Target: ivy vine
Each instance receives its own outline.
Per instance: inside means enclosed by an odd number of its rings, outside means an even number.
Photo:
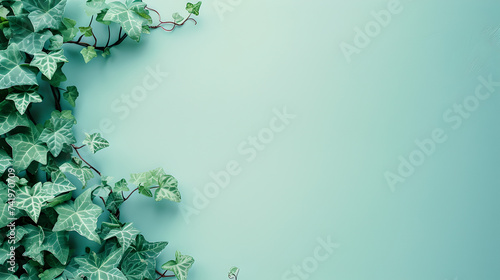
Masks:
[[[99,133],[87,134],[85,139],[76,139],[73,129],[77,121],[69,108],[76,106],[79,90],[73,85],[68,85],[63,67],[69,60],[64,54],[64,46],[71,44],[81,46],[81,54],[86,64],[99,55],[105,57],[111,54],[112,49],[129,38],[139,43],[142,34],[148,34],[155,29],[170,31],[189,22],[197,23],[192,17],[199,15],[201,3],[187,3],[185,16],[174,12],[171,21],[163,21],[159,12],[138,0],[116,1],[86,0],[84,12],[90,17],[89,25],[79,26],[75,20],[65,17],[66,0],[1,0],[0,5],[0,176],[0,279],[55,279],[122,280],[159,279],[169,277],[185,280],[194,261],[193,257],[176,252],[175,259],[161,265],[161,272],[157,267],[156,259],[168,242],[150,242],[130,223],[120,222],[120,207],[135,193],[152,198],[156,201],[167,200],[180,203],[181,198],[177,180],[160,168],[130,175],[128,181],[124,178],[117,180],[103,174],[80,154],[81,149],[88,149],[94,154],[110,145]],[[75,255],[70,243],[71,230],[99,245],[99,250],[93,251],[87,247],[84,255]],[[93,29],[96,24],[104,25],[108,37],[98,38]],[[32,106],[38,106],[39,110],[54,109],[36,115],[49,117],[43,119],[32,115]],[[87,186],[97,174],[99,185]],[[105,222],[97,223],[102,214],[107,218]],[[117,26],[118,34],[112,34],[113,25]],[[84,190],[77,196],[76,189]],[[75,177],[73,182],[67,176]]]

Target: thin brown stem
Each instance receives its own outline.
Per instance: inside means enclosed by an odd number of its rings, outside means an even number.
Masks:
[[[137,188],[139,187],[135,188],[131,193],[130,192],[128,196],[124,198],[124,201],[128,200],[131,195],[140,188]],[[159,188],[159,186],[153,186],[155,187],[151,187],[150,190],[153,189]],[[123,196],[123,191],[122,194]]]
[[[155,12],[158,16],[159,20],[159,22],[157,25],[153,26],[148,26],[152,29],[162,28],[165,31],[169,32],[174,30],[176,28],[175,27],[184,25],[188,20],[192,20],[195,24],[196,26],[197,22],[195,19],[191,18],[191,13],[180,23],[179,23],[172,21],[162,21],[161,16],[161,15],[157,10],[150,8],[146,6],[145,9]],[[162,26],[164,24],[172,24],[172,28],[168,29]]]
[[[175,275],[165,275],[165,273],[169,270],[166,270],[162,273],[157,270],[155,270],[158,275],[160,275],[157,279],[157,280],[162,278],[171,277],[175,277]]]
[[[72,144],[73,145],[71,145],[81,160],[86,163],[88,167],[95,171],[99,176],[101,176],[101,172],[100,172],[94,167],[85,160],[80,154],[76,146]]]

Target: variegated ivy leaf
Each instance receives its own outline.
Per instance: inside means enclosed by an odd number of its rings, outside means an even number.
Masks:
[[[2,18],[6,18],[9,12],[9,10],[1,5],[0,6],[0,17]]]
[[[16,198],[16,207],[22,210],[24,210],[35,223],[37,222],[42,208],[48,200],[54,198],[54,196],[46,192],[46,188],[42,188],[42,183],[38,181],[33,187],[25,186],[18,190]]]
[[[184,16],[183,18],[179,13],[175,12],[177,13],[173,13],[172,16],[174,20],[175,23],[180,23],[184,20]]]
[[[239,268],[235,267],[231,267],[228,273],[228,278],[231,279],[237,279],[237,277],[239,273]]]
[[[160,179],[162,175],[166,175],[165,171],[161,167],[150,171],[139,173],[131,174],[130,177],[130,182],[138,186],[142,186],[148,188],[151,186],[160,184],[159,183],[159,179]]]
[[[122,272],[126,275],[128,279],[132,280],[155,279],[156,275],[156,259],[161,252],[167,246],[167,242],[147,242],[142,234],[138,234],[135,241],[125,253],[123,258],[123,262],[121,266]]]
[[[4,134],[19,126],[29,127],[30,122],[26,116],[19,113],[11,102],[6,100],[0,103],[0,134]]]
[[[45,182],[43,186],[46,190],[46,192],[54,196],[56,196],[63,193],[71,191],[76,190],[76,188],[66,177],[60,170],[51,173],[51,181]]]
[[[68,62],[67,58],[64,56],[62,48],[59,50],[48,53],[43,52],[39,52],[35,54],[33,59],[30,64],[30,65],[38,68],[42,73],[44,75],[50,80],[56,71],[58,67],[58,63],[64,62]]]
[[[58,266],[60,267],[56,267],[45,270],[42,273],[38,274],[39,279],[42,280],[51,280],[56,279],[57,276],[61,275],[64,270],[64,267],[62,266]]]
[[[89,46],[87,47],[82,49],[80,52],[82,55],[84,59],[85,63],[87,63],[93,59],[93,58],[97,57],[97,54],[94,47],[93,46]]]
[[[91,26],[88,26],[84,27],[79,27],[79,31],[86,37],[92,37],[93,35],[92,27]]]
[[[3,150],[0,150],[0,175],[2,175],[7,169],[7,168],[11,166],[13,161],[11,157]]]
[[[156,268],[156,260],[152,259],[147,259],[143,260],[139,259],[137,254],[133,254],[123,258],[123,261],[121,265],[121,269],[122,273],[126,276],[128,280],[156,279],[155,266]]]
[[[8,19],[10,27],[12,33],[12,37],[10,40],[10,46],[14,43],[18,45],[19,49],[20,50],[33,55],[38,52],[42,50],[45,43],[53,34],[48,30],[37,32],[35,32],[31,22],[26,15],[21,15],[19,16],[9,16]]]
[[[178,280],[185,280],[187,279],[188,271],[194,262],[194,261],[193,257],[187,255],[183,255],[178,251],[177,250],[175,255],[176,259],[175,260],[171,260],[162,265],[162,269],[171,271],[174,273]]]
[[[200,1],[195,4],[189,3],[189,1],[186,5],[186,10],[190,13],[194,14],[198,16],[199,14],[199,10],[201,6],[202,2]]]
[[[33,259],[34,260],[43,265],[44,263],[43,252],[42,245],[45,238],[44,232],[41,226],[36,227],[29,224],[24,226],[24,227],[27,232],[23,238],[21,244],[25,249],[23,255]]]
[[[64,118],[72,121],[74,123],[72,124],[77,124],[77,120],[76,119],[72,114],[71,110],[63,110],[60,112],[56,110],[51,112],[51,118]]]
[[[124,179],[119,180],[121,181],[116,182],[114,187],[113,190],[115,192],[125,191],[129,191],[128,184],[126,180]]]
[[[44,75],[41,76],[42,80],[45,81],[46,81],[51,85],[55,87],[59,87],[61,83],[67,80],[67,78],[63,71],[62,72],[62,67],[66,64],[61,62],[62,63],[57,63],[57,68],[53,75],[51,79],[48,78]]]
[[[6,99],[9,100],[13,101],[17,109],[21,115],[23,115],[28,107],[30,103],[38,103],[42,102],[42,99],[40,95],[36,92],[26,91],[19,93],[12,93],[7,96]]]
[[[59,155],[62,150],[64,145],[70,145],[76,143],[76,141],[72,132],[72,129],[74,122],[66,118],[53,115],[50,120],[46,128],[42,132],[39,138],[40,142],[46,143],[51,153],[56,157]]]
[[[163,199],[167,199],[176,202],[180,202],[181,200],[181,195],[178,189],[178,182],[173,176],[169,175],[162,175],[159,180],[159,187],[156,189],[155,194],[155,201],[159,201]]]
[[[63,37],[60,35],[54,35],[49,39],[50,43],[48,47],[48,50],[52,51],[61,49],[63,45]]]
[[[64,99],[68,101],[68,102],[71,106],[75,107],[75,102],[77,98],[79,95],[79,93],[76,87],[74,86],[68,86],[63,94]]]
[[[51,253],[60,261],[63,265],[67,263],[69,255],[69,232],[65,231],[51,231],[45,230],[45,239],[42,245],[42,249]]]
[[[135,241],[136,236],[141,232],[135,228],[134,228],[132,223],[128,223],[123,226],[123,227],[112,229],[109,232],[104,238],[104,240],[111,239],[109,238],[116,237],[123,251],[127,250],[132,242]]]
[[[12,147],[13,153],[13,168],[19,172],[26,169],[34,160],[44,165],[47,163],[47,157],[48,149],[38,141],[35,136],[33,130],[37,128],[33,128],[30,134],[17,134],[10,136],[6,138],[6,142]]]
[[[24,66],[19,65],[24,63],[24,57],[21,53],[19,48],[17,44],[11,43],[6,50],[0,50],[0,89],[3,89],[18,85],[37,85],[36,74]]]
[[[61,25],[61,21],[63,16],[66,3],[66,0],[22,0],[23,4],[23,8],[29,12],[28,16],[32,23],[36,32],[45,29],[59,29]]]
[[[111,193],[110,193],[106,200],[106,209],[110,211],[111,213],[116,215],[119,209],[119,208],[124,201],[124,200],[123,196],[121,192],[113,192]]]
[[[88,146],[91,151],[91,152],[95,154],[96,152],[105,148],[109,146],[109,142],[105,139],[101,137],[100,133],[95,133],[88,135],[90,134],[85,133],[86,137],[86,138],[83,142],[83,144]]]
[[[144,259],[150,258],[155,260],[158,256],[165,248],[168,244],[168,242],[149,242],[145,239],[143,235],[139,234],[136,238],[135,244],[133,244],[134,248],[135,248],[137,253],[140,254],[141,258]]]
[[[104,257],[103,253],[97,254],[94,252],[90,252],[89,256],[75,258],[76,263],[80,266],[77,272],[78,275],[87,277],[87,279],[112,280],[128,280],[118,268],[123,253],[122,250],[115,250],[108,255]]]
[[[73,203],[71,200],[66,203],[59,205],[54,208],[58,214],[57,222],[54,226],[53,231],[76,231],[81,235],[92,241],[94,241],[100,244],[101,242],[99,237],[96,232],[98,218],[102,212],[102,209],[91,201],[91,188],[78,196]]]
[[[73,158],[71,162],[67,162],[60,166],[60,171],[69,173],[76,177],[82,183],[85,188],[86,185],[88,180],[94,177],[92,171],[89,167],[82,165],[82,161],[78,158],[74,157]]]
[[[86,2],[85,11],[88,16],[91,16],[99,13],[103,10],[107,8],[107,6],[105,2],[105,0],[87,0]]]
[[[66,42],[71,40],[75,37],[79,30],[76,26],[76,21],[68,18],[63,18],[62,23],[63,28],[59,29],[60,32],[63,37],[63,42]]]
[[[148,24],[148,20],[145,16],[149,15],[145,8],[146,4],[138,1],[132,1],[128,0],[126,5],[118,1],[116,1],[109,3],[109,9],[105,15],[103,20],[114,22],[119,24],[130,38],[136,41],[139,41],[142,30],[142,26]]]

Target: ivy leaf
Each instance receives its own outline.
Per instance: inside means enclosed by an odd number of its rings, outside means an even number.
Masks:
[[[148,197],[153,197],[153,195],[151,191],[150,192],[150,187],[146,187],[141,185],[141,186],[138,187],[138,191],[139,193]]]
[[[93,58],[97,57],[97,54],[94,47],[93,46],[89,46],[87,47],[82,49],[80,52],[82,55],[84,59],[85,63],[87,63],[93,59]]]
[[[156,259],[158,256],[165,248],[168,244],[168,242],[149,242],[145,239],[143,235],[139,234],[136,238],[136,242],[135,242],[134,246],[138,254],[140,254],[143,259],[147,259],[148,258],[152,259]]]
[[[88,27],[79,27],[79,31],[86,37],[92,37],[93,35],[92,27],[90,26],[86,26]]]
[[[60,195],[49,201],[48,200],[47,207],[54,207],[67,201],[71,199],[72,197],[72,192],[70,192]]]
[[[53,231],[76,231],[81,235],[92,241],[94,241],[100,244],[100,238],[95,232],[97,225],[97,220],[102,212],[102,209],[91,201],[91,188],[78,196],[73,203],[71,200],[64,204],[59,205],[54,208],[58,214],[57,222],[54,226]]]
[[[50,85],[51,85],[55,87],[59,87],[61,83],[67,80],[67,78],[64,73],[63,74],[62,68],[64,65],[64,63],[58,63],[57,68],[53,75],[51,79],[49,79],[44,75],[40,76],[43,78],[41,79],[50,83]]]
[[[105,2],[105,0],[87,0],[86,2],[85,11],[88,17],[99,13],[104,9],[108,7],[107,6]]]
[[[17,109],[21,115],[23,115],[28,107],[30,103],[38,103],[42,102],[42,98],[41,97],[38,93],[29,91],[24,91],[20,93],[12,93],[7,96],[6,99],[9,100],[13,101]]]
[[[106,209],[110,211],[112,214],[116,214],[118,212],[119,208],[124,201],[123,197],[121,192],[114,192],[110,193],[106,200]]]
[[[128,280],[156,279],[154,273],[151,273],[151,270],[154,270],[154,264],[156,261],[151,259],[147,259],[142,261],[138,259],[136,254],[122,258],[124,259],[121,265],[121,270]]]
[[[14,104],[8,101],[4,101],[0,103],[0,134],[4,134],[19,126],[29,127],[30,122],[25,115],[21,115],[14,107]]]
[[[228,278],[231,279],[237,279],[237,277],[239,273],[239,268],[235,267],[231,267],[228,273]]]
[[[62,21],[62,27],[59,31],[63,37],[63,41],[66,42],[72,40],[77,34],[79,30],[76,26],[76,21],[69,18],[64,18]]]
[[[91,152],[95,154],[96,152],[105,148],[109,146],[109,142],[105,139],[101,137],[100,133],[94,133],[90,135],[86,133],[85,132],[86,138],[83,142],[83,144],[88,146],[91,151]]]
[[[7,49],[0,51],[0,89],[3,89],[18,85],[37,85],[36,75],[32,71],[28,69],[24,66],[19,65],[24,62],[24,57],[21,53],[19,48],[17,44],[11,43]]]
[[[75,139],[72,132],[73,122],[66,118],[52,116],[48,125],[42,132],[39,138],[40,142],[46,143],[51,153],[56,157],[59,155],[62,150],[64,145],[70,145],[76,143]]]
[[[126,252],[123,258],[123,262],[121,265],[122,272],[126,275],[128,279],[132,280],[155,279],[156,275],[156,259],[168,244],[167,242],[147,242],[142,234],[138,234],[135,240],[135,242]]]
[[[30,20],[27,16],[21,15],[23,16],[9,16],[8,19],[10,27],[12,33],[12,37],[10,40],[10,45],[14,44],[12,43],[18,44],[19,50],[23,51],[30,54],[34,54],[42,50],[45,43],[52,36],[51,32],[47,30],[39,32],[35,32],[32,24]]]
[[[100,13],[98,13],[96,17],[96,21],[105,25],[109,25],[113,22],[105,20],[104,19],[104,18],[106,14],[109,9],[107,8],[103,9]]]
[[[63,50],[52,51],[48,54],[44,52],[39,52],[35,54],[33,59],[30,65],[36,67],[50,80],[56,71],[58,67],[58,63],[63,62],[68,62],[67,58],[63,55]]]
[[[102,53],[101,55],[104,57],[106,57],[110,55],[111,54],[110,52],[110,48],[108,47],[106,47]]]
[[[52,50],[58,50],[62,48],[63,44],[63,37],[60,35],[54,35],[49,39],[50,43],[48,47],[48,50],[54,51]]]
[[[193,4],[189,2],[186,5],[186,10],[190,13],[194,14],[198,16],[199,14],[199,10],[201,6],[202,2],[200,1],[195,4]]]
[[[13,161],[11,157],[7,154],[7,152],[2,149],[1,151],[0,149],[0,175],[2,175],[5,171],[9,167],[11,166]],[[128,191],[128,188],[127,189]]]
[[[116,237],[123,251],[127,250],[132,242],[135,241],[136,236],[141,232],[135,228],[134,228],[132,223],[127,223],[129,224],[126,224],[122,227],[115,229],[111,229],[109,233],[104,237],[104,240],[111,239],[109,238]]]
[[[126,180],[124,179],[119,180],[121,181],[116,182],[114,187],[113,190],[115,192],[125,191],[129,191],[128,184]]]
[[[38,220],[42,207],[45,203],[47,201],[55,197],[47,193],[42,187],[42,183],[38,182],[32,187],[25,186],[19,189],[16,198],[16,207],[22,210],[24,210],[35,223],[39,221]]]
[[[64,270],[64,267],[55,267],[46,270],[39,274],[38,276],[40,280],[51,280],[56,279],[57,276],[61,275]]]
[[[53,110],[51,114],[51,118],[64,118],[72,121],[74,123],[72,124],[77,124],[76,118],[73,116],[70,110],[63,110],[60,112],[56,110]]]
[[[182,255],[178,250],[175,255],[176,259],[175,260],[171,260],[162,265],[162,269],[171,271],[174,273],[178,280],[185,280],[187,279],[188,271],[194,262],[194,259],[190,256],[186,255]]]
[[[76,87],[74,86],[68,86],[63,94],[64,99],[68,101],[68,102],[71,106],[75,107],[75,102],[77,98],[79,95],[79,93]]]
[[[25,170],[34,160],[44,165],[47,163],[47,157],[48,149],[37,141],[36,140],[33,132],[28,135],[24,134],[17,134],[10,136],[6,139],[7,143],[12,147],[13,153],[13,168],[17,171]]]
[[[145,10],[146,3],[138,2],[127,1],[128,6],[118,1],[113,2],[109,3],[109,9],[102,20],[111,21],[119,24],[130,38],[136,41],[139,41],[143,25],[148,23],[147,19],[143,17],[140,13]]]
[[[177,13],[173,13],[172,16],[174,20],[175,23],[180,23],[184,20],[184,16],[183,18],[179,13],[175,12]]]
[[[166,175],[165,171],[161,167],[153,170],[141,173],[137,173],[133,174],[130,175],[130,182],[135,185],[140,186],[141,185],[145,187],[149,187],[155,185],[159,183],[159,180],[162,175]]]
[[[9,13],[9,10],[1,5],[0,6],[0,17],[2,18],[6,18]]]
[[[61,165],[60,168],[61,171],[66,173],[66,172],[71,174],[75,176],[83,185],[85,187],[88,180],[94,177],[94,176],[90,168],[82,165],[82,161],[79,159],[75,157],[73,157],[72,162],[67,162]]]
[[[120,250],[116,250],[112,252],[105,258],[102,257],[102,254],[96,254],[95,252],[91,252],[87,257],[79,257],[74,259],[80,266],[78,270],[78,274],[87,277],[88,279],[111,280],[128,280],[118,268],[117,268],[119,264],[122,257],[123,252]]]
[[[66,3],[66,0],[23,0],[23,8],[30,12],[28,16],[32,23],[34,27],[36,32],[45,29],[59,29]]]
[[[45,239],[42,245],[42,249],[51,253],[60,261],[63,265],[67,263],[69,255],[69,232],[65,231],[51,231],[45,230]]]
[[[169,175],[162,175],[160,179],[159,180],[159,187],[156,189],[155,194],[155,201],[159,201],[163,199],[167,199],[176,202],[180,202],[181,200],[181,195],[178,189],[178,182],[173,176]]]
[[[36,227],[29,224],[24,226],[24,227],[27,232],[23,238],[21,243],[25,250],[23,255],[31,258],[43,265],[44,263],[43,252],[42,245],[45,237],[43,229],[40,226]]]
[[[66,177],[61,171],[57,170],[57,171],[51,173],[51,181],[48,181],[44,183],[44,187],[47,191],[46,192],[51,195],[56,196],[63,193],[68,192],[75,190],[76,190],[76,188]]]

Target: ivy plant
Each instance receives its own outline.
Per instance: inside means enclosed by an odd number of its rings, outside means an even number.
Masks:
[[[173,13],[171,21],[162,21],[159,12],[139,0],[86,0],[84,11],[91,22],[81,27],[76,21],[65,16],[66,0],[1,0],[0,5],[0,258],[0,279],[50,279],[125,280],[158,279],[175,276],[180,280],[187,279],[189,270],[194,262],[194,258],[177,251],[174,259],[160,265],[155,260],[169,243],[148,241],[132,223],[120,221],[120,209],[134,193],[159,201],[181,202],[181,196],[177,180],[162,168],[131,174],[129,178],[114,179],[104,175],[81,156],[81,149],[88,149],[93,155],[110,145],[99,133],[85,134],[85,139],[76,139],[74,126],[77,122],[71,110],[76,104],[80,93],[65,74],[63,68],[68,61],[65,51],[66,45],[76,45],[81,48],[81,58],[87,63],[99,56],[110,56],[114,47],[129,39],[139,42],[143,34],[148,34],[155,29],[171,31],[189,21],[197,22],[191,17],[199,15],[201,3],[187,3],[184,13]],[[77,255],[69,232],[74,232],[95,245],[93,251],[87,246],[84,255]],[[107,37],[99,39],[94,30],[97,24],[107,31]],[[32,111],[35,106],[37,110],[36,119]]]

